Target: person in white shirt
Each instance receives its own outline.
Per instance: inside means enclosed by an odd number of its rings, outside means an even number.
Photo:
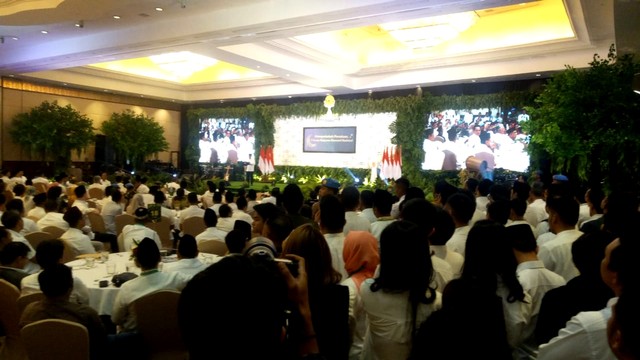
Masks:
[[[344,226],[343,232],[345,236],[351,231],[364,231],[371,232],[371,224],[366,218],[359,216],[358,212],[356,211],[358,207],[360,199],[360,194],[358,190],[355,186],[346,186],[342,192],[341,197],[345,210],[345,220],[346,222]]]
[[[40,267],[34,262],[36,253],[35,250],[26,239],[20,232],[23,227],[23,220],[21,216],[17,212],[13,211],[5,211],[2,215],[0,219],[3,225],[10,234],[13,242],[21,242],[28,246],[29,252],[27,256],[31,261],[27,264],[23,270],[31,274],[32,274],[40,270]]]
[[[199,242],[203,240],[207,240],[214,239],[223,242],[225,241],[225,238],[228,233],[217,228],[216,227],[218,220],[216,213],[210,208],[205,210],[203,221],[207,227],[207,229],[195,237],[196,241]]]
[[[333,195],[325,195],[320,200],[320,207],[319,211],[320,223],[320,230],[327,242],[331,252],[333,268],[340,273],[344,280],[348,277],[345,267],[343,257],[344,237],[343,228],[345,224],[345,211],[343,206],[337,196]]]
[[[82,230],[89,238],[93,240],[95,236],[91,228],[91,224],[87,215],[90,211],[91,212],[98,214],[100,213],[98,209],[94,208],[90,208],[88,202],[88,193],[84,185],[80,185],[73,189],[76,198],[72,204],[72,205],[80,210],[83,215],[83,220],[85,224]]]
[[[199,205],[199,201],[196,192],[192,192],[187,195],[187,199],[190,205],[190,206],[182,210],[177,214],[181,222],[190,217],[204,217],[204,210]]]
[[[100,176],[101,182],[104,188],[110,187],[111,186],[111,182],[108,180],[108,176],[107,172],[102,172]]]
[[[146,184],[147,178],[139,175],[136,175],[134,182],[134,188],[137,194],[148,194],[149,192],[149,188]]]
[[[42,229],[51,226],[59,228],[66,231],[69,227],[68,223],[63,219],[64,214],[58,210],[64,211],[66,207],[66,203],[63,202],[59,204],[56,200],[52,199],[48,199],[45,203],[44,208],[46,213],[36,224]]]
[[[37,219],[36,222],[45,216],[46,212],[44,208],[44,205],[47,199],[46,193],[40,193],[33,196],[34,207],[27,212],[27,217]]]
[[[156,231],[145,226],[146,223],[149,217],[149,209],[141,207],[135,211],[134,215],[136,218],[136,223],[131,225],[125,225],[122,231],[124,249],[118,249],[121,251],[129,251],[144,238],[149,238],[156,242],[156,247],[161,248],[162,246],[160,238]]]
[[[246,222],[250,225],[252,224],[253,220],[251,216],[246,211],[247,205],[247,201],[245,197],[241,196],[236,200],[236,204],[238,208],[237,210],[233,212],[232,217],[237,220],[241,220]]]
[[[208,265],[198,259],[198,250],[195,237],[185,234],[180,239],[177,250],[178,261],[163,264],[162,271],[165,272],[178,272],[186,276],[190,279],[198,273],[207,268]]]
[[[360,212],[359,216],[360,216],[366,219],[371,223],[376,222],[377,218],[374,213],[373,209],[374,203],[374,192],[370,190],[362,190],[360,193],[360,201],[359,208]]]
[[[434,232],[429,236],[430,248],[432,254],[432,258],[436,257],[445,261],[450,265],[453,274],[453,278],[459,278],[461,274],[464,261],[464,256],[457,252],[449,250],[445,243],[453,236],[456,228],[454,221],[450,214],[443,209],[438,208],[435,217],[435,221]],[[438,289],[442,290],[445,288],[440,288]]]
[[[601,275],[604,282],[613,290],[615,297],[610,299],[606,307],[599,311],[591,311],[581,312],[568,321],[565,327],[559,331],[558,335],[545,344],[540,344],[538,360],[580,359],[587,359],[594,360],[599,359],[612,360],[616,358],[609,345],[607,334],[607,325],[612,315],[612,308],[616,303],[619,297],[624,296],[625,287],[638,282],[636,261],[639,249],[635,236],[625,236],[614,240],[607,246],[601,266]]]
[[[547,209],[549,213],[549,225],[552,232],[556,234],[554,238],[541,245],[537,255],[544,264],[546,268],[562,276],[567,281],[572,279],[579,274],[579,273],[572,260],[571,248],[574,241],[583,234],[574,228],[578,220],[579,204],[573,197],[565,196],[560,196],[547,199]]]
[[[376,221],[371,224],[371,232],[379,242],[380,236],[383,230],[396,219],[391,216],[392,201],[393,200],[391,195],[387,190],[377,189],[374,193],[374,205],[373,209],[376,216]]]
[[[17,198],[8,201],[5,206],[5,211],[14,211],[20,214],[23,220],[23,229],[21,230],[21,234],[25,235],[29,233],[40,231],[40,229],[36,222],[31,219],[25,217],[25,211],[23,201]]]
[[[117,235],[115,221],[115,217],[119,215],[123,214],[124,207],[121,201],[122,199],[122,194],[117,190],[111,192],[110,201],[104,203],[101,210],[101,215],[104,220],[106,231],[108,234]]]
[[[514,351],[514,358],[523,359],[536,359],[538,352],[538,346],[535,336],[535,332],[538,316],[544,295],[550,290],[565,285],[565,280],[559,275],[545,268],[543,263],[539,260],[536,254],[537,249],[537,245],[529,224],[525,223],[507,227],[506,232],[507,238],[511,245],[518,265],[516,269],[516,273],[523,290],[531,296],[531,302],[528,306],[526,325],[522,328],[522,332],[519,337],[521,341]]]
[[[470,228],[469,224],[474,212],[474,199],[471,199],[466,193],[455,193],[448,198],[444,208],[451,216],[453,218],[456,228],[452,237],[445,243],[449,250],[454,251],[464,256],[467,238]]]
[[[34,204],[33,197],[27,194],[26,191],[27,189],[25,185],[19,183],[14,186],[13,191],[15,196],[13,197],[16,199],[21,199],[24,205],[25,213],[26,213],[32,209],[35,205]]]
[[[233,212],[231,208],[228,204],[222,204],[219,209],[219,214],[218,221],[216,227],[221,230],[227,232],[227,233],[234,229],[234,226],[236,219],[231,216],[233,216]]]
[[[186,285],[189,279],[188,277],[178,272],[162,272],[157,269],[161,259],[159,248],[154,240],[144,237],[138,244],[134,259],[136,266],[140,267],[141,271],[140,276],[126,282],[120,287],[113,305],[111,316],[113,323],[117,325],[120,331],[127,332],[131,332],[137,330],[137,325],[133,308],[134,301],[150,293],[160,290],[170,290],[181,291]]]
[[[544,184],[541,182],[534,182],[531,187],[530,194],[528,201],[529,203],[527,207],[526,211],[524,215],[524,219],[535,228],[543,221],[547,219],[548,215],[546,211],[546,203],[544,199]]]
[[[69,229],[59,237],[63,240],[70,246],[72,253],[76,256],[84,254],[91,254],[104,250],[104,245],[98,241],[91,241],[89,237],[83,233],[82,229],[85,225],[81,211],[76,207],[74,206],[66,211],[63,218],[69,225]]]
[[[398,219],[400,212],[400,203],[405,200],[405,196],[407,192],[411,185],[407,178],[401,177],[395,181],[394,187],[395,193],[398,198],[398,201],[392,205],[391,214],[392,217]]]
[[[97,175],[93,177],[93,183],[88,186],[87,189],[97,188],[103,190],[107,187],[104,184],[103,186],[102,180],[100,176]]]
[[[509,220],[505,226],[512,226],[521,224],[525,224],[530,227],[535,238],[537,238],[537,233],[535,228],[525,220],[523,216],[526,211],[527,205],[526,201],[521,199],[517,198],[510,200],[510,211]]]
[[[50,181],[49,179],[43,176],[43,174],[39,175],[41,176],[35,177],[31,180],[33,185],[40,183],[47,185],[49,185]]]
[[[222,194],[218,191],[216,191],[213,195],[212,199],[213,203],[214,204],[210,207],[219,217],[219,209],[222,204]]]

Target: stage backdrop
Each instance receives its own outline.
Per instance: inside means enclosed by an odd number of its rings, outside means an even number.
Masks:
[[[370,168],[372,162],[380,162],[385,145],[391,144],[392,134],[389,129],[390,124],[396,119],[396,113],[377,113],[379,114],[335,115],[333,119],[313,118],[296,118],[276,119],[274,125],[275,129],[274,140],[274,155],[275,165],[336,167],[361,168]],[[356,136],[355,153],[335,153],[303,152],[304,134],[304,128],[321,128],[324,127],[328,128],[343,127],[356,127]]]

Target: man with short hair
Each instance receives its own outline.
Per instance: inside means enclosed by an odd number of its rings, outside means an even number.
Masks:
[[[393,204],[391,211],[391,216],[397,219],[400,213],[400,204],[405,200],[405,196],[407,192],[411,185],[407,178],[401,177],[395,181],[394,187],[395,193],[399,200]]]
[[[85,226],[83,217],[81,211],[75,206],[74,206],[64,214],[63,218],[69,225],[69,229],[59,237],[66,241],[75,255],[90,254],[104,250],[104,244],[98,241],[91,241],[89,237],[83,233],[81,229]]]
[[[377,189],[374,193],[374,205],[373,210],[376,217],[376,221],[371,224],[371,232],[378,241],[379,242],[382,231],[390,224],[397,219],[391,217],[391,210],[393,202],[393,197],[387,190]]]
[[[5,245],[0,252],[0,279],[4,279],[15,286],[19,289],[21,288],[21,280],[25,277],[30,274],[24,271],[25,266],[30,262],[27,256],[29,252],[29,248],[24,243],[18,242],[12,242]]]
[[[341,274],[345,280],[348,276],[345,268],[343,256],[344,241],[345,237],[343,230],[345,223],[345,210],[343,205],[340,201],[337,196],[330,194],[325,194],[320,200],[319,204],[320,231],[324,236],[329,246],[331,252],[333,268]]]
[[[93,212],[99,214],[99,210],[95,208],[90,208],[87,200],[89,199],[87,190],[84,185],[80,185],[74,188],[74,193],[76,196],[76,200],[71,204],[79,209],[83,216],[84,226],[82,230],[89,238],[93,240],[95,236],[91,228],[91,224],[89,219],[87,215],[89,212]]]
[[[340,184],[337,180],[330,178],[326,178],[322,180],[318,193],[318,199],[321,200],[321,198],[327,195],[333,195],[337,196],[339,194]],[[317,222],[317,215],[320,208],[319,200],[312,205],[312,216],[313,220]]]
[[[45,216],[46,212],[44,209],[44,205],[47,200],[46,193],[40,193],[33,196],[34,207],[26,213],[28,218],[33,218],[37,219],[36,222]]]
[[[549,214],[549,226],[552,233],[557,234],[553,238],[547,241],[540,246],[538,256],[544,264],[546,268],[560,275],[567,281],[569,281],[580,274],[572,261],[571,248],[573,242],[580,237],[583,233],[575,229],[579,214],[579,205],[575,198],[563,196],[549,198],[547,201],[547,210]]]
[[[208,229],[206,229],[195,237],[196,241],[199,242],[203,240],[207,240],[214,239],[219,241],[224,242],[225,238],[228,233],[217,228],[218,217],[213,209],[209,208],[205,210],[203,220]]]
[[[360,216],[366,219],[371,223],[376,222],[377,218],[374,213],[373,209],[374,203],[374,192],[370,190],[362,190],[360,193],[360,203],[359,207],[360,211],[359,217]]]
[[[40,227],[36,223],[36,222],[29,218],[25,217],[25,210],[24,205],[22,199],[15,198],[8,201],[5,206],[5,211],[14,211],[20,214],[23,220],[23,229],[21,230],[21,234],[25,235],[29,233],[34,232],[40,231]]]
[[[546,203],[544,199],[544,184],[541,182],[534,182],[531,187],[528,201],[528,205],[524,215],[524,219],[535,228],[537,227],[539,223],[549,218],[546,209]]]
[[[45,215],[36,223],[42,230],[46,227],[51,226],[59,228],[65,231],[69,229],[69,225],[63,218],[64,214],[58,211],[60,206],[56,200],[52,199],[47,199],[44,205]]]
[[[204,209],[200,208],[197,193],[191,192],[187,195],[187,199],[190,205],[186,208],[180,211],[178,215],[181,223],[189,217],[204,217]]]
[[[69,302],[74,283],[71,269],[63,264],[57,264],[43,270],[38,276],[39,284],[45,299],[41,301],[33,302],[26,307],[20,319],[20,326],[23,327],[36,321],[47,319],[61,319],[81,324],[87,329],[89,336],[89,343],[90,359],[105,359],[107,351],[107,337],[105,328],[96,310],[86,305]]]
[[[185,233],[180,239],[178,243],[177,254],[178,261],[163,264],[162,271],[165,272],[179,272],[186,276],[190,279],[198,273],[205,269],[208,266],[198,259],[199,252],[197,246],[195,237]]]
[[[7,211],[2,214],[1,219],[2,224],[10,234],[13,242],[20,242],[24,244],[29,248],[29,252],[27,256],[30,260],[34,259],[36,254],[35,250],[21,233],[20,233],[23,227],[23,222],[22,218],[19,213],[12,210],[11,211]],[[24,268],[25,271],[31,274],[36,272],[41,268],[35,263],[30,261]]]
[[[355,186],[348,186],[343,189],[341,196],[342,203],[345,209],[345,219],[346,223],[343,230],[345,237],[349,231],[364,231],[371,232],[371,224],[368,219],[360,216],[356,211],[360,201],[360,194],[358,190]]]

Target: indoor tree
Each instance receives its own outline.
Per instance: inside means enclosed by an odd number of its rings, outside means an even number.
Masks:
[[[48,162],[54,159],[56,171],[66,171],[71,161],[71,151],[75,150],[78,154],[96,139],[91,119],[75,110],[71,105],[61,106],[55,101],[51,102],[45,101],[28,112],[17,114],[14,118],[9,131],[13,141],[25,149],[29,149],[32,158],[40,157],[44,161]]]
[[[536,100],[536,106],[530,109],[531,119],[526,126],[532,136],[530,148],[533,160],[539,162],[545,158],[550,159],[552,171],[561,171],[588,183],[592,186],[603,182],[610,188],[625,184],[637,184],[640,179],[637,169],[640,162],[640,96],[632,90],[633,75],[640,72],[640,64],[635,63],[632,55],[616,56],[613,45],[605,59],[596,54],[588,69],[577,69],[570,67],[553,77]]]
[[[128,162],[136,168],[140,168],[146,157],[159,152],[168,150],[169,145],[164,136],[164,129],[154,119],[143,114],[137,114],[128,109],[120,113],[112,113],[110,119],[102,123],[101,130],[108,140],[112,145],[115,152],[121,162]]]

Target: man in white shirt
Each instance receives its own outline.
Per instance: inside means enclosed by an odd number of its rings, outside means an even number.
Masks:
[[[397,202],[392,205],[391,214],[392,217],[397,219],[400,213],[400,208],[399,210],[400,203],[405,200],[406,193],[410,186],[409,180],[403,177],[401,177],[395,181],[394,188],[397,197],[399,198]]]
[[[13,211],[5,211],[2,215],[0,219],[1,223],[11,235],[12,241],[17,242],[21,242],[28,246],[29,250],[27,257],[31,260],[23,269],[25,271],[32,274],[40,270],[40,268],[37,264],[33,262],[36,253],[35,250],[26,239],[20,232],[23,226],[23,221],[21,216],[17,212]]]
[[[376,221],[371,224],[371,232],[378,241],[379,242],[382,231],[390,224],[397,219],[391,217],[391,209],[393,200],[392,196],[387,190],[377,189],[374,193],[374,205],[373,209],[376,216]]]
[[[23,222],[23,229],[21,230],[21,234],[25,235],[29,233],[34,232],[40,231],[40,229],[36,223],[36,222],[31,219],[25,217],[25,211],[23,201],[17,198],[8,201],[5,206],[5,211],[14,211],[22,216]]]
[[[40,220],[41,218],[45,216],[46,212],[44,209],[44,205],[46,201],[46,193],[38,193],[40,194],[36,194],[33,198],[34,203],[34,207],[29,211],[27,213],[27,217],[37,219],[36,221]]]
[[[145,238],[149,238],[156,242],[156,247],[161,248],[162,246],[160,238],[156,231],[150,228],[145,225],[149,217],[149,212],[147,208],[140,207],[135,211],[134,215],[136,218],[136,223],[131,225],[125,225],[122,231],[124,249],[118,249],[121,251],[130,251],[132,247],[133,247]]]
[[[345,223],[345,211],[343,206],[339,199],[334,195],[325,195],[320,200],[319,210],[320,224],[320,231],[324,236],[329,246],[331,252],[333,268],[341,274],[343,279],[347,279],[348,275],[345,269],[343,254],[344,241],[345,237],[343,230]]]
[[[86,189],[83,184],[73,189],[76,199],[72,204],[72,205],[80,210],[83,215],[83,220],[85,224],[82,230],[90,239],[94,239],[95,235],[92,231],[91,224],[87,215],[89,212],[100,213],[97,208],[90,208],[88,202],[88,194]]]
[[[45,216],[40,219],[36,224],[42,229],[51,226],[59,228],[66,231],[69,227],[68,223],[63,219],[64,213],[58,212],[59,206],[58,202],[53,199],[47,199],[44,206],[45,212]]]
[[[241,220],[246,222],[250,225],[252,224],[253,220],[251,216],[246,211],[247,205],[247,201],[245,197],[241,196],[236,200],[236,205],[238,209],[233,212],[232,217],[237,220]]]
[[[187,195],[187,199],[190,205],[190,206],[184,209],[179,212],[178,216],[181,222],[190,217],[204,217],[204,210],[199,205],[199,201],[196,193],[192,192]]]
[[[556,236],[540,246],[538,256],[544,264],[546,268],[560,275],[567,281],[572,279],[579,274],[579,273],[572,260],[571,248],[574,241],[583,234],[574,228],[578,220],[579,204],[574,198],[567,196],[560,196],[547,199],[547,210],[549,214],[549,225],[551,230]]]
[[[358,190],[355,186],[348,186],[343,189],[341,196],[342,202],[345,209],[345,219],[346,223],[344,226],[343,232],[346,237],[349,231],[364,231],[371,232],[371,224],[368,219],[360,216],[356,211],[358,207],[360,199],[360,194]]]
[[[103,190],[105,189],[105,187],[102,183],[102,181],[101,177],[96,175],[96,176],[93,177],[93,183],[88,186],[87,190],[94,188],[97,188]]]
[[[452,237],[446,243],[448,250],[456,252],[465,257],[465,252],[467,237],[470,229],[469,222],[473,215],[475,209],[474,200],[470,198],[470,196],[464,193],[457,193],[452,195],[448,198],[444,208],[452,217],[456,228]]]
[[[210,208],[205,210],[204,217],[204,221],[207,228],[205,231],[199,234],[195,238],[198,243],[203,240],[207,240],[214,239],[223,242],[225,241],[225,238],[228,232],[223,231],[216,228],[218,218],[214,210]]]
[[[63,240],[70,246],[72,253],[76,256],[84,254],[91,254],[104,250],[104,245],[100,242],[96,241],[92,242],[89,237],[85,235],[81,229],[85,226],[82,213],[77,207],[74,206],[65,212],[63,218],[69,225],[69,229],[59,237]]]
[[[546,203],[544,199],[544,184],[541,182],[534,182],[530,190],[529,203],[527,207],[526,211],[524,215],[524,219],[535,228],[537,227],[539,223],[547,219],[548,215],[546,211]]]
[[[186,276],[190,279],[198,273],[207,268],[207,265],[198,259],[198,250],[195,239],[192,235],[185,234],[180,240],[178,244],[177,253],[178,261],[169,263],[163,264],[162,271],[167,273],[174,272],[178,272]]]
[[[522,286],[524,291],[531,296],[531,301],[528,305],[528,312],[525,314],[527,321],[519,337],[521,341],[514,352],[514,358],[523,359],[536,359],[538,352],[538,348],[535,336],[535,331],[539,312],[543,297],[550,290],[566,284],[565,280],[559,275],[545,268],[543,263],[536,257],[537,245],[529,224],[524,224],[514,225],[506,228],[507,237],[512,246],[515,257],[518,264],[516,271],[518,279]]]
[[[637,267],[633,265],[637,260],[638,246],[634,244],[635,238],[617,238],[607,246],[601,266],[601,275],[603,280],[613,291],[616,297],[612,298],[604,309],[597,311],[580,312],[567,323],[565,328],[560,330],[555,338],[551,339],[549,343],[540,345],[538,359],[542,360],[569,359],[612,360],[617,359],[609,347],[607,332],[607,324],[612,315],[612,308],[623,291],[625,285],[622,281],[637,282]]]
[[[444,209],[438,208],[434,218],[434,232],[429,236],[430,248],[432,252],[432,258],[436,257],[445,261],[450,265],[453,276],[454,279],[460,277],[464,261],[464,256],[454,251],[449,250],[445,243],[453,236],[456,228],[454,221],[450,214],[446,211]],[[438,288],[441,291],[445,288]]]
[[[121,201],[123,195],[117,190],[111,193],[110,201],[104,203],[101,210],[101,215],[104,220],[106,231],[108,234],[117,235],[115,221],[115,216],[123,214],[123,205]]]
[[[161,259],[159,248],[153,239],[142,238],[136,250],[135,261],[136,265],[140,267],[141,271],[140,276],[124,283],[121,287],[115,299],[111,316],[113,323],[117,325],[121,331],[128,332],[136,331],[137,327],[135,316],[133,309],[133,302],[143,296],[158,290],[170,290],[181,291],[186,285],[189,279],[185,276],[178,272],[162,272],[157,269]]]
[[[111,186],[111,182],[108,180],[108,176],[107,172],[102,172],[100,176],[101,182],[101,184],[103,185],[103,189],[104,188]]]
[[[360,212],[359,216],[360,216],[366,219],[371,223],[376,222],[377,218],[374,213],[373,209],[374,203],[374,192],[370,190],[364,190],[360,192],[360,207],[359,205]]]

